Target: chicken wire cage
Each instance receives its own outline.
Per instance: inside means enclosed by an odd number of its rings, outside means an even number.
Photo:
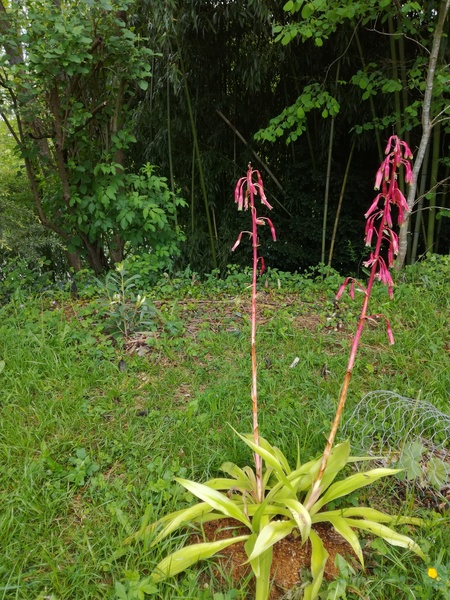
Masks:
[[[390,391],[377,390],[369,393],[358,403],[343,426],[343,434],[351,439],[354,455],[362,453],[374,457],[378,465],[403,468],[403,478],[413,485],[430,488],[448,503],[450,495],[450,415],[439,410],[432,404],[423,400],[405,397]]]

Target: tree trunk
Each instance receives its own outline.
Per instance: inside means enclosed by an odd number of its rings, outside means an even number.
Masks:
[[[411,211],[415,203],[418,177],[424,158],[434,124],[432,120],[431,109],[435,72],[442,38],[444,25],[450,6],[450,0],[441,0],[437,25],[433,37],[432,51],[431,50],[422,111],[422,135],[414,164],[413,173],[413,180],[409,188],[407,199],[408,205]],[[405,261],[407,251],[408,237],[409,214],[406,212],[404,221],[400,228],[399,237],[399,251],[395,265],[396,270],[401,270]]]

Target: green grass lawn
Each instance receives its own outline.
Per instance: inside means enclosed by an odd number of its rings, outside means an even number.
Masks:
[[[97,297],[74,299],[67,295],[19,296],[0,310],[0,411],[0,599],[57,600],[144,598],[138,587],[167,550],[183,543],[180,534],[156,549],[140,544],[124,547],[120,542],[140,527],[142,517],[151,520],[189,504],[193,498],[172,481],[175,474],[200,481],[215,475],[224,460],[250,465],[251,453],[230,430],[230,426],[243,433],[251,430],[248,275],[236,274],[223,281],[212,275],[202,284],[191,278],[169,280],[149,292],[158,310],[145,335],[134,334],[126,341],[114,334],[110,313]],[[278,447],[295,463],[298,442],[303,459],[316,456],[323,449],[344,374],[360,303],[344,298],[337,307],[332,300],[341,280],[334,274],[326,280],[272,273],[259,293],[258,356],[262,435]],[[450,414],[449,270],[432,264],[400,276],[393,302],[381,286],[375,290],[372,312],[385,314],[391,322],[397,344],[390,347],[382,320],[365,328],[343,421],[366,393],[384,389],[432,403],[439,411]],[[365,490],[354,500],[426,518],[424,530],[409,531],[430,557],[427,565],[408,552],[367,541],[368,573],[353,576],[346,598],[448,598],[427,574],[427,567],[436,567],[444,579],[449,577],[450,555],[449,507],[443,502],[423,503],[413,489],[398,481]],[[245,598],[245,590],[225,589],[212,581],[208,589],[199,584],[199,572],[206,565],[161,585],[148,597],[224,599]],[[297,356],[300,360],[296,368],[289,367]]]

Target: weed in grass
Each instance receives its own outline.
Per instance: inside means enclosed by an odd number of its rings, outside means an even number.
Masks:
[[[153,304],[152,305],[142,291],[136,293],[136,287],[141,278],[138,274],[129,276],[123,264],[118,262],[115,271],[107,274],[104,283],[99,280],[96,281],[106,295],[106,299],[102,303],[102,307],[105,318],[104,327],[113,336],[123,336],[125,339],[137,331],[149,334],[155,330],[155,322],[161,317]]]

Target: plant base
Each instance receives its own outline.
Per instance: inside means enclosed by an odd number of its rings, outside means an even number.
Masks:
[[[311,562],[311,547],[309,541],[302,546],[301,538],[290,535],[275,544],[273,550],[273,560],[271,569],[272,587],[268,600],[281,600],[287,592],[301,585],[303,577],[307,577]],[[251,567],[245,563],[247,559],[243,543],[236,543],[221,551],[219,556],[214,559],[218,567],[212,570],[218,580],[224,579],[220,574],[225,573],[232,579],[234,586],[238,589],[251,574]],[[325,524],[317,524],[314,529],[319,532],[329,556],[325,570],[325,579],[329,581],[337,577],[338,571],[334,563],[335,555],[339,554],[350,561],[355,569],[361,568],[350,546],[329,526]],[[230,532],[237,536],[248,532],[239,522],[233,519],[223,519],[219,521],[206,522],[203,527],[204,536],[195,534],[192,539],[193,543],[226,539],[230,537]],[[254,579],[250,578],[248,590],[250,599],[254,590]],[[204,584],[209,585],[205,575]]]

